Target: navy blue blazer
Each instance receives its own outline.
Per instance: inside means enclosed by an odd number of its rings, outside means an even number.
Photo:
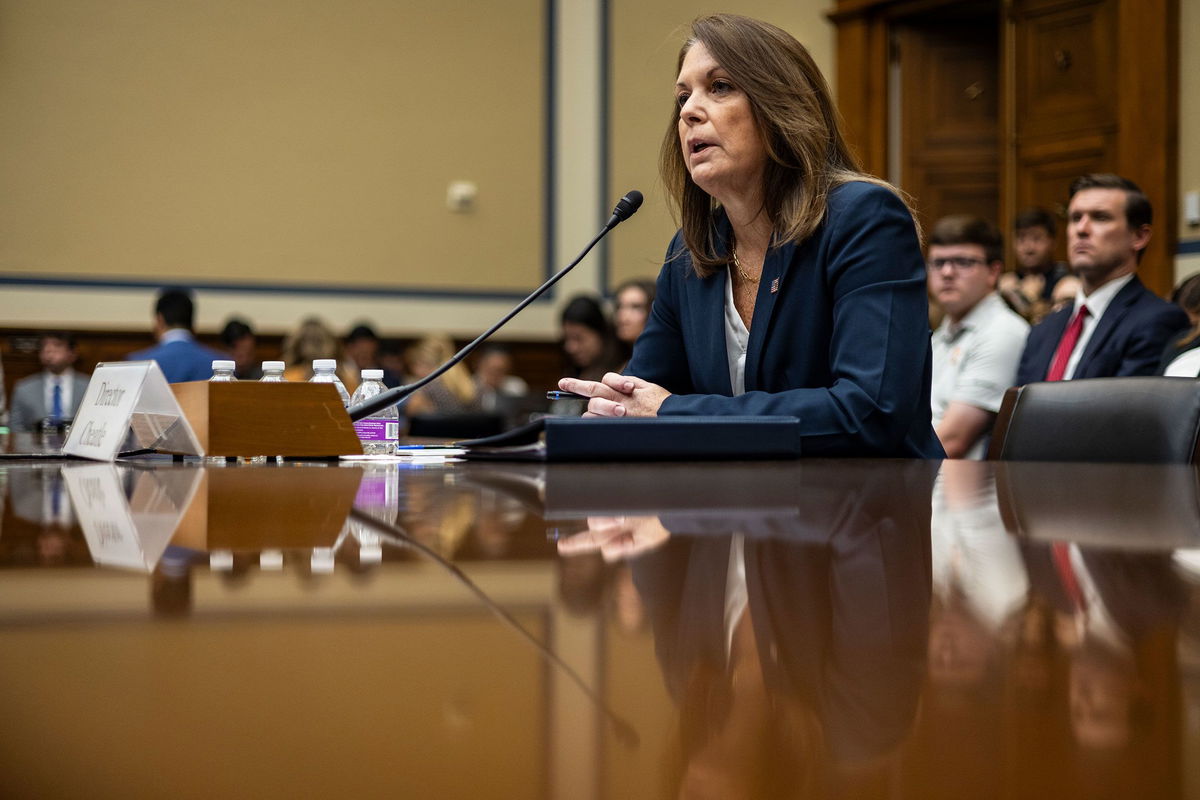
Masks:
[[[771,248],[764,263],[748,345],[745,373],[745,394],[733,398],[723,333],[727,269],[703,279],[696,276],[680,233],[674,236],[657,282],[657,292],[645,330],[637,342],[626,373],[656,383],[673,393],[658,410],[660,415],[785,415],[800,418],[802,455],[944,458],[944,451],[931,425],[930,388],[932,362],[924,263],[912,217],[900,199],[890,190],[864,181],[841,185],[830,193],[825,221],[807,241]],[[731,229],[723,214],[718,215],[718,249],[723,252]]]
[[[1164,349],[1171,336],[1189,326],[1187,315],[1177,306],[1161,299],[1148,290],[1135,275],[1115,296],[1099,320],[1072,378],[1155,375]],[[1019,365],[1017,379],[1018,385],[1045,380],[1054,353],[1074,311],[1073,305],[1069,305],[1051,314],[1031,329]]]
[[[229,359],[228,355],[213,350],[200,344],[193,339],[186,339],[162,344],[130,354],[127,359],[132,361],[143,360],[155,360],[169,383],[208,380],[212,374],[211,361],[219,359]]]

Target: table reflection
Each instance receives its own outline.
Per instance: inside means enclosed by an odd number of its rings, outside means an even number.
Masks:
[[[644,499],[664,511],[658,515],[613,516],[642,502],[630,496],[645,476],[575,470],[565,476],[557,498],[553,478],[546,490],[548,516],[569,517],[588,512],[588,530],[560,539],[559,550],[567,560],[618,564],[618,577],[628,574],[647,617],[664,683],[678,710],[674,747],[679,759],[667,771],[681,796],[743,797],[857,795],[885,787],[916,711],[928,634],[930,493],[936,465],[911,462],[857,481],[851,465],[809,464],[756,473],[752,482],[720,468],[696,467],[685,478],[691,486],[725,487],[678,501],[658,494]],[[603,492],[576,499],[569,494],[581,479],[604,484]],[[628,628],[628,608],[618,607]]]
[[[0,463],[0,683],[34,693],[28,705],[12,692],[0,695],[18,730],[45,724],[50,708],[95,732],[120,709],[98,697],[122,691],[98,673],[87,692],[65,689],[54,653],[84,664],[132,646],[169,695],[219,698],[228,686],[242,687],[228,723],[261,726],[246,768],[265,785],[300,791],[323,778],[294,764],[272,741],[302,737],[338,763],[350,763],[377,738],[430,741],[421,758],[393,754],[405,793],[486,796],[632,796],[1103,797],[1186,796],[1200,749],[1185,721],[1199,712],[1200,483],[1193,467],[817,460],[766,464],[296,464],[213,468],[165,463]],[[182,712],[183,729],[226,758],[230,753],[199,704]],[[332,767],[338,785],[361,794],[395,794],[396,785]],[[286,731],[268,722],[283,698],[301,698],[321,712],[289,714]],[[17,775],[37,758],[21,748],[0,753],[0,768]],[[164,775],[178,770],[180,751],[163,751],[148,760]],[[158,745],[149,725],[129,746],[150,752]],[[237,652],[255,651],[257,670],[239,669]],[[450,764],[491,764],[480,772],[457,774]]]
[[[1196,537],[1196,474],[1193,468],[1042,464],[981,464],[946,462],[934,493],[934,585],[928,670],[920,718],[906,755],[907,782],[934,797],[982,796],[1060,796],[1105,797],[1176,796],[1181,787],[1179,630],[1190,589],[1172,563],[1170,544],[1185,545]],[[1136,511],[1127,504],[1137,497]]]

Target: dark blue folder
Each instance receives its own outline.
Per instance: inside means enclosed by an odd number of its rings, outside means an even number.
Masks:
[[[800,431],[798,418],[783,416],[679,416],[671,417],[611,419],[601,418],[549,417],[497,436],[461,442],[467,458],[508,460],[579,461],[744,459],[790,459],[800,457]]]

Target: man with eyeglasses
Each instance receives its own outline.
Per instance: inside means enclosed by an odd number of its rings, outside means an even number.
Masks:
[[[929,294],[943,309],[945,318],[932,337],[933,362],[931,400],[934,428],[949,458],[982,458],[987,446],[987,437],[1007,389],[1013,384],[1029,325],[1008,308],[995,290],[1002,268],[1002,238],[996,226],[982,219],[959,214],[940,219],[932,229],[927,260]]]
[[[1069,264],[1082,283],[1072,303],[1049,315],[1031,331],[1018,369],[1017,383],[1117,376],[1155,375],[1166,342],[1190,323],[1182,309],[1157,297],[1138,280],[1135,270],[1151,237],[1152,206],[1137,184],[1114,174],[1089,174],[1076,179],[1071,186],[1067,226]]]

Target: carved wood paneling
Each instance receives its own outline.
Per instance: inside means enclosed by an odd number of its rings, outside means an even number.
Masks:
[[[881,20],[852,18],[839,25],[837,33],[837,89],[839,108],[846,126],[845,136],[867,172],[882,177],[888,174],[887,156],[888,40],[887,25]]]
[[[901,95],[904,99],[901,183],[914,197],[924,226],[928,227],[945,214],[972,213],[997,221],[999,183],[998,128],[999,110],[996,26],[930,24],[905,25],[897,31],[902,68]]]
[[[1113,124],[1116,115],[1114,91],[1116,64],[1115,8],[1110,0],[1094,0],[1066,7],[1052,6],[1048,9],[1035,3],[1018,4],[1015,9],[1017,115],[1016,128],[1019,137],[1060,136],[1065,132],[1092,129]]]
[[[1008,93],[998,102],[997,135],[992,154],[997,164],[997,216],[1004,230],[1018,208],[1033,204],[1054,208],[1065,203],[1069,180],[1088,171],[1109,171],[1128,176],[1143,188],[1155,208],[1155,235],[1138,272],[1145,283],[1164,295],[1171,288],[1177,228],[1179,67],[1179,0],[997,0],[993,1],[841,0],[830,15],[839,31],[838,78],[839,100],[853,144],[867,155],[873,172],[887,175],[888,69],[866,57],[869,50],[877,57],[883,40],[919,19],[929,20],[932,9],[948,23],[957,15],[1006,12],[998,36],[997,86]],[[925,92],[906,89],[903,99],[902,186],[921,195],[920,206],[961,203],[967,211],[983,205],[981,171],[992,168],[982,155],[975,165],[956,160],[955,149],[961,145],[960,122],[972,118],[953,108],[954,100],[931,85]],[[915,133],[911,119],[915,113],[930,121],[928,133]],[[946,152],[941,160],[914,153],[914,147]],[[901,46],[901,65],[905,71],[917,55]],[[951,73],[964,68],[947,59],[945,69]]]

